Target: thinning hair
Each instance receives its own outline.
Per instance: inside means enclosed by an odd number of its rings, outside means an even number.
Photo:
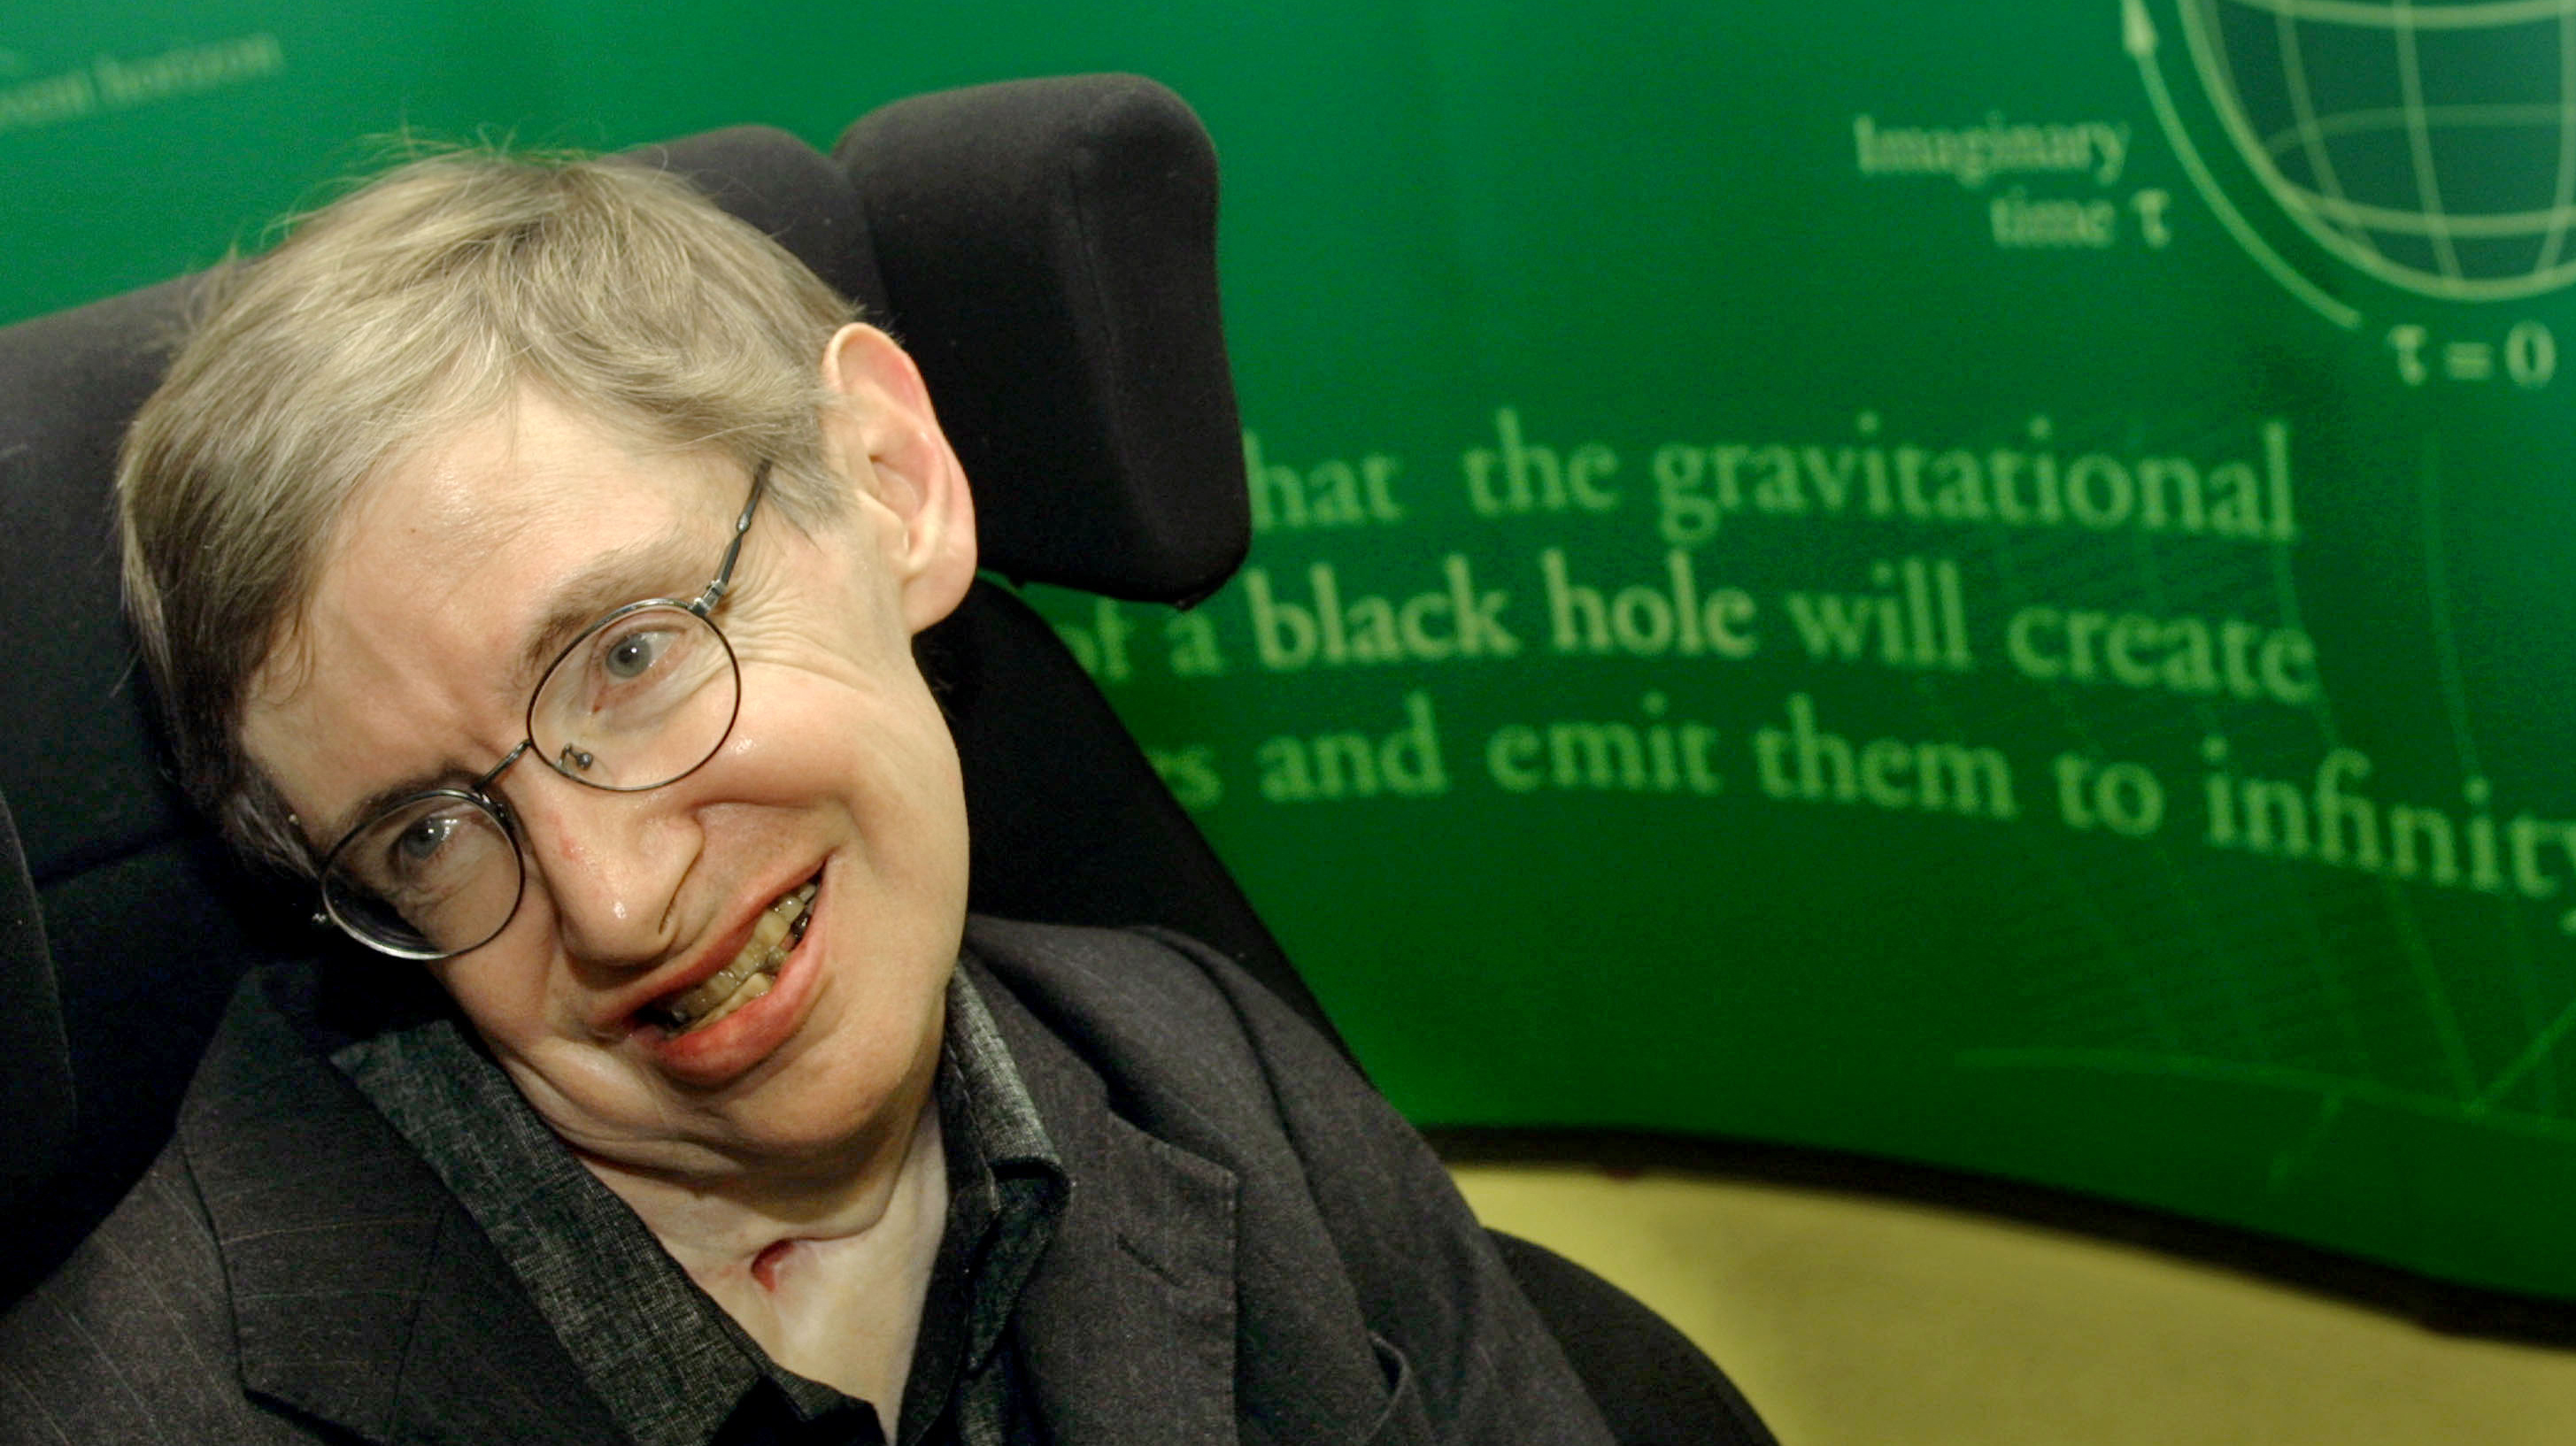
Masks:
[[[185,791],[250,858],[309,873],[313,851],[239,738],[245,702],[270,658],[293,638],[334,532],[359,490],[407,457],[504,410],[528,388],[644,449],[709,450],[749,465],[768,459],[777,507],[801,528],[832,515],[842,503],[824,462],[820,412],[837,402],[817,370],[826,343],[857,311],[769,237],[718,209],[684,181],[641,163],[459,152],[412,160],[300,220],[276,249],[213,272],[163,383],[136,415],[118,460],[117,487],[126,602]]]

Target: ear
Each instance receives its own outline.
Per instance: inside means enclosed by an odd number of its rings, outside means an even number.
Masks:
[[[973,504],[963,469],[938,423],[925,384],[914,361],[886,333],[865,324],[849,324],[837,331],[826,345],[820,364],[822,381],[839,402],[822,419],[826,454],[861,490],[860,509],[878,508],[888,560],[901,589],[906,626],[915,634],[950,614],[973,582],[977,559]]]

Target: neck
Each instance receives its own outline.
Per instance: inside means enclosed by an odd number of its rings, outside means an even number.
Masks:
[[[924,1078],[844,1151],[818,1159],[763,1162],[718,1174],[690,1174],[641,1168],[597,1155],[580,1155],[588,1169],[629,1205],[657,1238],[691,1272],[745,1264],[782,1240],[834,1241],[866,1235],[886,1222],[903,1176],[919,1167],[920,1141],[937,1136],[929,1079]]]
[[[944,1154],[937,1114],[924,1097],[913,1102],[907,1123],[853,1170],[705,1182],[636,1173],[594,1158],[586,1163],[625,1199],[687,1272],[779,1365],[875,1405],[885,1429],[893,1430],[944,1228],[948,1201]]]

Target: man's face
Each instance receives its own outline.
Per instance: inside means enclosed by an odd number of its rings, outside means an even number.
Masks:
[[[740,660],[741,710],[725,743],[702,768],[658,790],[621,794],[584,787],[525,758],[493,785],[518,819],[528,883],[515,917],[489,944],[430,966],[532,1104],[576,1149],[632,1167],[704,1176],[783,1167],[826,1169],[906,1128],[934,1069],[965,904],[966,845],[961,784],[951,738],[911,656],[911,634],[954,601],[924,594],[918,487],[882,472],[847,426],[829,449],[851,483],[845,514],[805,534],[764,503],[744,543],[730,592],[712,615]],[[329,846],[361,800],[407,778],[469,782],[521,741],[530,687],[529,641],[568,608],[589,613],[647,596],[694,597],[714,571],[749,483],[739,464],[703,454],[649,454],[529,393],[510,412],[411,458],[367,486],[330,542],[312,604],[251,697],[244,737],[320,845]],[[686,1033],[654,1008],[740,958],[763,911],[809,882],[818,885],[808,924],[766,993]]]

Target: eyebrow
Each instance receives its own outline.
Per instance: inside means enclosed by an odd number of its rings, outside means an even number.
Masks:
[[[317,864],[344,841],[355,828],[376,818],[381,812],[406,799],[441,788],[454,788],[461,792],[480,774],[476,772],[453,766],[416,774],[381,788],[332,818],[316,849],[315,857]]]
[[[704,534],[676,532],[604,553],[564,580],[548,595],[540,621],[528,632],[514,676],[516,682],[533,688],[541,671],[555,661],[574,638],[613,609],[647,598],[668,597],[684,605],[692,601],[704,582],[684,583],[685,597],[663,591],[674,580],[699,576],[692,569],[712,569]]]

